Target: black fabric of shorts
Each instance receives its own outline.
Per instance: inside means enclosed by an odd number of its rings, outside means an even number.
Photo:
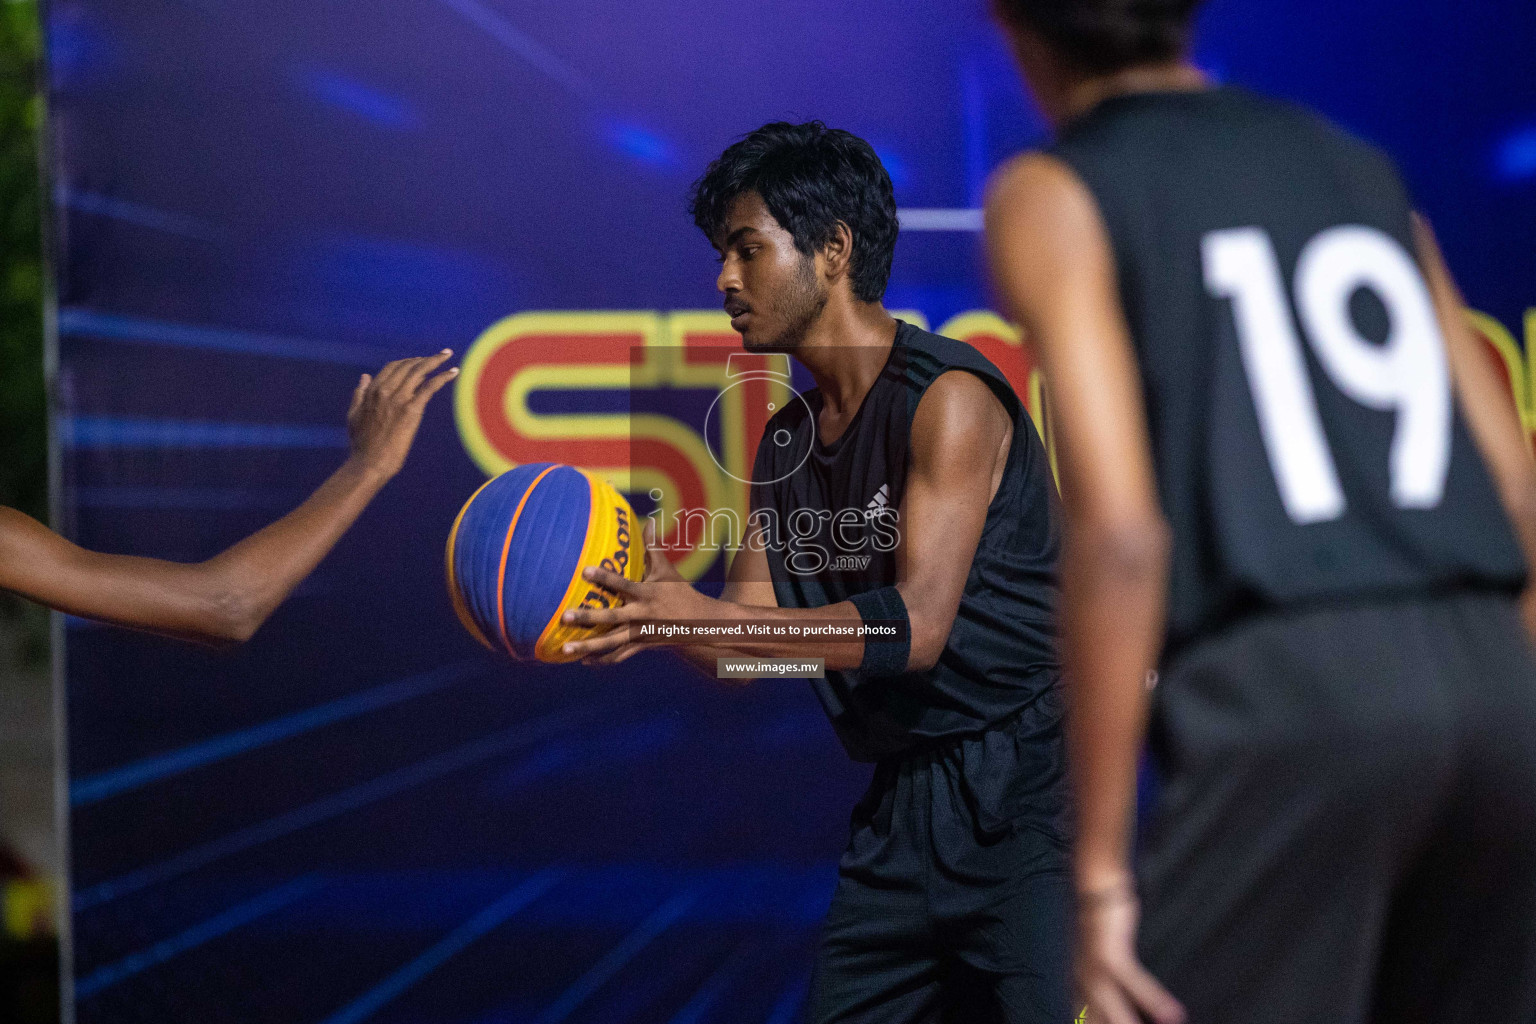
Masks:
[[[1536,1021],[1536,667],[1512,597],[1490,593],[1465,593],[1271,613],[1250,619],[1183,652],[1166,668],[1154,699],[1154,746],[1162,787],[1138,866],[1143,903],[1140,949],[1145,963],[1188,1008],[1190,1024],[1291,1024],[1303,1021],[1385,1024]]]
[[[1059,694],[1053,689],[1011,719],[978,735],[961,737],[879,763],[869,791],[852,814],[850,842],[840,863],[839,880],[822,936],[807,1017],[812,1024],[900,1024],[935,1021],[975,1024],[1065,1024],[1072,1019],[1068,981],[1071,914],[1064,755]]]

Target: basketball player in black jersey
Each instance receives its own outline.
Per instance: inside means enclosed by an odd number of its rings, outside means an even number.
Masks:
[[[762,536],[737,550],[722,600],[712,601],[685,584],[654,549],[648,581],[637,585],[597,569],[587,575],[627,598],[620,609],[572,611],[568,621],[619,627],[570,651],[600,660],[621,660],[640,648],[625,624],[638,620],[726,619],[745,623],[906,622],[911,634],[902,640],[680,648],[712,673],[718,655],[826,656],[826,678],[813,681],[818,696],[850,756],[876,765],[871,789],[856,808],[818,958],[808,1014],[812,1022],[1031,1022],[1061,1024],[1070,1019],[1067,953],[1070,925],[1062,732],[1054,635],[1057,537],[1054,485],[1041,439],[1005,377],[973,348],[893,319],[881,305],[898,231],[891,181],[870,146],[848,132],[779,123],[754,131],[725,151],[695,187],[692,212],[722,259],[717,285],[748,351],[790,353],[812,372],[817,387],[773,416],[758,450],[751,498]]]
[[[1080,905],[1076,977],[1094,1022],[1455,1022],[1536,1020],[1536,674],[1516,601],[1536,545],[1536,477],[1507,391],[1463,322],[1459,295],[1388,159],[1306,111],[1209,82],[1184,56],[1192,0],[995,0],[1028,85],[1058,134],[1052,149],[1019,158],[996,174],[986,208],[991,260],[1003,298],[1039,350],[1056,421],[1066,529],[1062,629],[1080,829],[1073,864]],[[1136,758],[1148,718],[1147,669],[1162,672],[1151,702],[1151,742],[1163,775],[1158,808],[1140,851],[1136,885],[1130,867]]]

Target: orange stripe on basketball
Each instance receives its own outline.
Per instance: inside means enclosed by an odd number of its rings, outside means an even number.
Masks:
[[[589,515],[586,534],[578,560],[568,584],[565,596],[553,615],[542,630],[535,644],[536,653],[542,651],[548,640],[551,632],[560,624],[560,620],[580,586],[585,585],[582,574],[594,546],[594,540],[599,534],[598,528],[601,522],[599,502],[602,497],[598,489],[598,481],[588,472],[578,468],[589,484]]]
[[[560,468],[558,464],[547,468],[539,474],[529,486],[520,500],[509,525],[500,561],[498,573],[497,607],[498,629],[505,648],[511,656],[518,657],[515,649],[511,643],[506,629],[504,606],[505,575],[513,534],[524,507],[539,483],[556,468]]]
[[[457,534],[465,514],[478,496],[496,477],[492,477],[482,484],[465,503],[456,517],[450,532],[446,549],[446,571],[449,595],[456,614],[461,622],[475,639],[490,650],[495,650],[494,646],[475,622],[458,587],[454,562]]]

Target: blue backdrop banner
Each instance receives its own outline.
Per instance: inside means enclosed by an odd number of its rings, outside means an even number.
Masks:
[[[982,0],[703,4],[678,0],[328,0],[51,1],[47,13],[56,279],[62,531],[93,549],[201,560],[293,507],[346,457],[343,417],[358,374],[393,358],[455,348],[466,372],[431,408],[410,462],[322,567],[246,648],[223,654],[70,620],[66,657],[74,1011],[79,1021],[490,1024],[498,1022],[790,1022],[798,1017],[850,810],[869,773],[846,759],[804,681],[727,688],[654,653],[607,672],[490,657],[457,622],[443,583],[443,546],[458,509],[489,475],[522,462],[570,461],[606,477],[674,535],[688,576],[717,581],[721,559],[679,511],[735,507],[781,366],[743,378],[714,285],[713,253],[686,216],[686,187],[731,139],[768,120],[817,118],[867,137],[893,177],[903,224],[887,306],[992,354],[1038,414],[1039,383],[1016,331],[988,310],[977,207],[990,169],[1043,137]],[[1212,1],[1201,25],[1199,62],[1218,77],[1310,103],[1393,153],[1440,238],[1528,420],[1536,426],[1522,335],[1536,327],[1536,9],[1526,0]]]

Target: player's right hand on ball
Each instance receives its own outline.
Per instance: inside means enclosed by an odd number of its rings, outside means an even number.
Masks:
[[[353,456],[369,469],[390,478],[399,472],[411,448],[427,402],[460,371],[455,367],[433,374],[453,353],[446,349],[436,355],[399,360],[387,364],[376,376],[363,374],[353,395],[347,421]]]

